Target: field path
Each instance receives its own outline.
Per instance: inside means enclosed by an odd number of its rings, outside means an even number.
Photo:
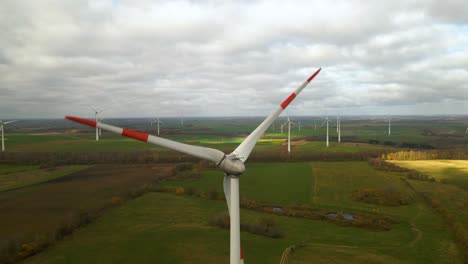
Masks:
[[[415,237],[408,245],[409,247],[413,247],[422,237],[422,231],[418,228],[416,227],[415,223],[416,219],[420,216],[421,212],[421,205],[418,205],[418,210],[414,217],[411,219],[410,224],[413,232],[415,232]]]

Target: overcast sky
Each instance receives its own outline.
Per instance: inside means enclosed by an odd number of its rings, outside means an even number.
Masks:
[[[102,116],[115,117],[152,116],[159,112],[161,116],[259,116],[268,114],[318,67],[323,70],[290,106],[290,115],[313,115],[326,113],[362,114],[468,114],[468,0],[422,1],[310,1],[150,1],[140,0],[88,1],[39,1],[1,0],[0,8],[0,119],[15,118],[61,117],[68,114],[90,116],[88,105],[106,110]]]

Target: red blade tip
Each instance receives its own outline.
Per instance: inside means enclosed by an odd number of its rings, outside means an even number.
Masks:
[[[79,123],[90,126],[95,127],[96,127],[96,122],[91,120],[77,117],[71,116],[65,116],[66,119]]]
[[[318,69],[318,70],[307,79],[307,82],[310,82],[321,70],[321,68]]]

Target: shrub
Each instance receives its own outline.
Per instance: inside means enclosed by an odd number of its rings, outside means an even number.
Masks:
[[[410,203],[410,199],[403,194],[399,190],[396,186],[387,186],[382,189],[366,188],[355,190],[352,194],[352,198],[355,200],[367,203],[389,206],[396,206],[405,205]]]
[[[176,172],[190,171],[194,169],[194,165],[192,163],[184,162],[186,163],[181,163],[177,164],[175,168]]]
[[[224,212],[213,215],[208,221],[209,225],[215,226],[227,229],[228,228],[230,227],[230,217],[228,213],[227,212]]]
[[[175,189],[175,193],[178,194],[184,194],[184,188],[179,186],[180,187],[176,187]]]
[[[207,198],[211,200],[215,200],[219,199],[220,196],[217,190],[214,189],[210,190],[207,194]]]
[[[111,199],[111,205],[115,206],[120,205],[123,203],[123,199],[122,198],[117,196],[113,196]]]
[[[187,187],[186,192],[184,192],[188,195],[193,196],[197,195],[197,190],[193,187]]]

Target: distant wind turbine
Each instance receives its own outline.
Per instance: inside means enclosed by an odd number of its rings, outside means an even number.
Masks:
[[[1,133],[2,148],[2,152],[6,151],[5,150],[4,137],[4,125],[15,122],[18,120],[9,121],[5,121],[5,122],[1,120],[0,121],[0,128],[2,135]]]
[[[390,137],[391,133],[391,118],[389,118],[388,121],[388,134]]]
[[[330,120],[329,119],[328,115],[327,115],[322,124],[320,127],[323,127],[325,123],[326,125],[327,132],[326,135],[326,146],[328,149],[329,145],[329,122],[333,122]]]
[[[341,120],[340,116],[337,120],[337,125],[338,131],[337,129],[338,133],[338,141],[340,144],[341,140]]]
[[[158,119],[151,122],[151,127],[153,124],[157,124],[157,135],[160,135],[160,124],[164,123],[162,121],[161,123],[159,116],[156,118]]]
[[[98,114],[102,112],[104,110],[97,110],[90,106],[89,106],[92,110],[94,112],[95,122],[98,122],[96,123],[101,122],[98,119]],[[96,141],[99,141],[99,129],[96,125]]]
[[[339,117],[337,114],[336,119],[336,132],[339,133]]]
[[[290,117],[288,116],[287,120],[281,127],[282,130],[285,125],[288,125],[288,153],[292,152],[291,151],[291,144],[290,146],[291,138],[290,136],[291,132],[291,124],[298,126],[297,125],[297,124],[291,121],[290,122]]]

